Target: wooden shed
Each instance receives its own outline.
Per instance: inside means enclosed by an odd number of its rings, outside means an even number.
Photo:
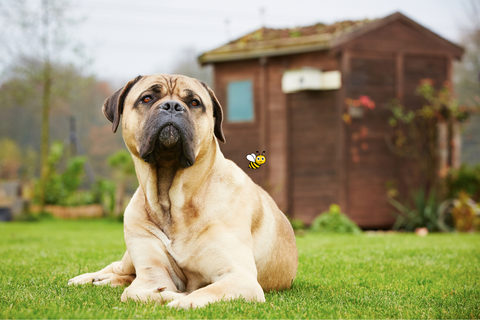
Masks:
[[[429,78],[439,83],[452,78],[452,60],[461,58],[464,50],[398,12],[381,19],[339,22],[329,25],[320,24],[292,29],[274,29],[262,28],[200,56],[199,62],[214,65],[214,90],[225,111],[224,129],[227,143],[221,146],[226,157],[234,161],[249,174],[252,179],[267,190],[286,214],[309,223],[333,203],[339,204],[344,212],[363,228],[378,228],[391,226],[394,221],[391,207],[386,200],[386,182],[392,179],[401,179],[403,174],[399,169],[399,161],[388,148],[383,136],[390,131],[387,120],[389,110],[379,107],[397,98],[410,107],[421,107],[421,99],[413,92],[421,79]],[[309,89],[286,94],[282,89],[282,79],[290,70],[308,70],[321,74],[334,70],[342,77],[337,89]],[[348,127],[342,120],[346,98],[357,98],[361,95],[368,95],[378,106],[369,117],[355,119]],[[352,142],[351,135],[363,125],[369,127],[368,148],[360,163],[353,161],[351,156]],[[257,170],[249,169],[246,154],[265,151],[267,162]]]

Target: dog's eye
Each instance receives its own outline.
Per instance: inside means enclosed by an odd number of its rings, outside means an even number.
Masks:
[[[152,100],[151,96],[147,96],[142,99],[142,103],[147,103],[151,101]]]
[[[194,106],[195,106],[195,107],[200,105],[200,102],[198,100],[194,99],[193,101],[192,99],[191,105]]]

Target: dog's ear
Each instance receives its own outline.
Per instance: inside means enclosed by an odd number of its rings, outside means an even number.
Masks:
[[[139,76],[134,79],[129,81],[124,87],[116,91],[116,92],[106,99],[103,105],[102,110],[105,116],[112,124],[112,131],[115,133],[117,130],[120,120],[121,115],[123,112],[124,103],[127,96],[130,90],[136,82],[137,83],[143,76]]]
[[[224,135],[222,126],[223,118],[223,111],[221,106],[213,91],[202,81],[199,82],[206,88],[212,101],[213,107],[213,115],[215,118],[214,133],[217,139],[226,144],[226,140]]]

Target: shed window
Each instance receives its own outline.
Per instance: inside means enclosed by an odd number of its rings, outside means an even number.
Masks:
[[[252,85],[252,81],[246,80],[248,81],[237,81],[229,83],[227,89],[227,118],[228,122],[246,122],[253,121],[254,117],[253,102]]]

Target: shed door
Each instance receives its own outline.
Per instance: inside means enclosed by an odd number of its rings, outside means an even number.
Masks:
[[[336,90],[328,91],[306,91],[290,94],[288,99],[289,115],[289,145],[290,201],[291,205],[290,212],[293,217],[310,223],[315,217],[327,209],[330,204],[337,201],[338,191],[336,165],[335,159],[337,143],[337,134],[338,116],[335,112],[336,98]]]
[[[376,102],[376,108],[370,112],[365,112],[362,119],[354,119],[351,125],[347,126],[346,135],[347,169],[347,189],[348,215],[358,224],[363,227],[382,227],[391,225],[394,221],[392,210],[386,199],[386,183],[397,178],[398,161],[388,147],[385,141],[385,135],[390,133],[391,127],[387,124],[390,113],[385,107],[396,95],[395,61],[393,56],[380,58],[355,57],[351,59],[351,76],[346,92],[348,98],[358,99],[360,95],[367,95]]]

